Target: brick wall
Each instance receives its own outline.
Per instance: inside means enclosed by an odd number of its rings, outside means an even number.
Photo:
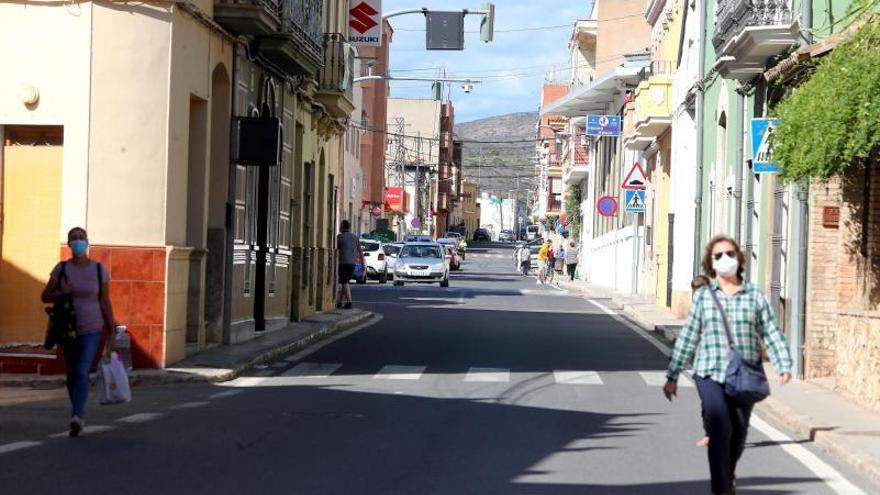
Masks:
[[[880,164],[875,164],[870,183],[869,211],[867,225],[863,220],[864,191],[866,183],[863,170],[855,168],[847,176],[811,185],[811,212],[809,248],[805,375],[808,379],[833,376],[839,390],[861,404],[880,410]],[[840,206],[839,228],[823,227],[823,210],[825,206]],[[867,231],[867,257],[861,252],[863,231]]]

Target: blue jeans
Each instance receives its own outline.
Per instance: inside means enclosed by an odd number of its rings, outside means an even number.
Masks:
[[[72,415],[82,418],[90,384],[89,377],[90,369],[101,341],[102,332],[96,332],[78,336],[74,343],[64,346],[64,353],[67,381],[67,387],[72,407]]]
[[[720,493],[731,494],[737,463],[743,453],[747,436],[752,406],[738,403],[725,394],[723,385],[711,379],[695,376],[695,382],[702,403],[704,427],[709,438],[708,455],[710,467],[712,493]]]

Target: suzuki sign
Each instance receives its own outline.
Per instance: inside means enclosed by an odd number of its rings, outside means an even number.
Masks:
[[[352,0],[352,7],[349,12],[349,42],[355,45],[364,46],[380,46],[382,42],[382,15],[381,0]]]

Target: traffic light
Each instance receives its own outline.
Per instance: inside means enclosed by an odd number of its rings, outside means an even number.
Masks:
[[[494,37],[494,25],[495,7],[492,2],[482,4],[483,9],[486,13],[481,20],[480,29],[480,40],[487,43],[493,41]]]

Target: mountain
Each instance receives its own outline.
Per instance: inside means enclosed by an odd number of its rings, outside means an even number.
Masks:
[[[481,191],[499,194],[509,197],[515,195],[514,191],[518,191],[518,198],[525,199],[528,193],[534,189],[535,149],[535,124],[538,120],[538,112],[519,112],[490,117],[462,123],[456,123],[454,127],[456,138],[465,141],[463,148],[463,176],[469,180],[479,183]],[[467,141],[520,141],[529,140],[524,143],[476,143]]]

